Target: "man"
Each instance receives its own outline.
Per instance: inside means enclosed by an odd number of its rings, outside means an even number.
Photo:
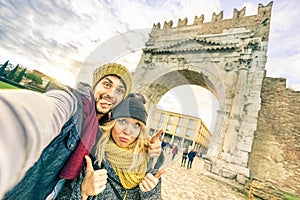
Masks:
[[[109,112],[120,103],[125,96],[131,91],[132,79],[130,72],[124,66],[115,63],[111,63],[100,67],[95,70],[93,76],[93,92],[87,84],[79,84],[77,91],[64,86],[59,89],[52,89],[44,94],[41,94],[26,90],[0,90],[0,127],[1,131],[0,152],[1,161],[0,170],[1,175],[0,182],[1,187],[0,192],[0,199],[5,194],[4,199],[45,199],[51,192],[59,180],[72,179],[76,177],[84,163],[84,156],[89,154],[96,140],[103,133],[99,132],[98,126],[109,118]],[[150,155],[157,154],[160,152],[160,143],[155,139],[152,144],[149,144],[149,151]]]
[[[185,148],[183,151],[182,155],[181,166],[182,168],[182,166],[185,167],[186,161],[188,154],[188,148]]]
[[[187,169],[191,169],[193,161],[197,153],[195,148],[193,148],[188,154],[188,160]]]

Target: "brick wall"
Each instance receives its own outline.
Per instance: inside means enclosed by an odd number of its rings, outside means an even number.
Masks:
[[[274,78],[264,77],[261,96],[261,108],[259,115],[257,131],[255,133],[252,150],[249,161],[249,165],[251,178],[273,186],[276,189],[291,193],[300,196],[300,114],[300,91],[296,91],[286,88],[286,79],[280,78]]]

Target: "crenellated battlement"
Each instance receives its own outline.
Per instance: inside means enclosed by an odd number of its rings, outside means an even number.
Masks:
[[[173,33],[175,28],[179,34],[182,33],[197,32],[197,35],[211,34],[215,34],[222,33],[226,29],[239,28],[243,27],[250,30],[254,32],[254,36],[261,37],[263,41],[268,41],[270,21],[273,2],[272,0],[269,4],[265,6],[261,4],[258,5],[258,11],[256,15],[246,16],[246,6],[239,10],[234,7],[232,19],[223,19],[223,10],[218,14],[214,12],[212,15],[212,18],[210,22],[204,22],[204,15],[196,16],[195,15],[193,23],[189,25],[187,17],[183,19],[178,19],[177,26],[172,26],[174,25],[173,20],[165,21],[162,27],[160,22],[153,24],[153,27],[150,36],[169,34],[172,29]]]

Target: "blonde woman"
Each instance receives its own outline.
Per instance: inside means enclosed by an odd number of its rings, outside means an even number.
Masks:
[[[146,100],[142,95],[131,93],[123,100],[121,104],[112,111],[110,121],[101,127],[103,134],[99,139],[94,149],[93,163],[90,157],[86,156],[86,167],[82,172],[79,178],[75,180],[67,182],[59,195],[58,199],[148,199],[161,199],[161,186],[160,181],[161,171],[155,170],[150,173],[146,170],[149,162],[148,146],[150,141],[146,127],[147,113],[144,105]]]

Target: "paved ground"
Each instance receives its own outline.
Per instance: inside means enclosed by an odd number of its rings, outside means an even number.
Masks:
[[[238,192],[234,190],[230,186],[215,179],[211,178],[206,171],[203,170],[204,162],[202,159],[196,157],[193,163],[192,169],[187,170],[186,167],[181,167],[180,164],[181,161],[179,157],[182,157],[178,154],[178,159],[176,159],[171,163],[170,163],[162,177],[162,196],[164,200],[244,200],[249,199],[245,195]]]

